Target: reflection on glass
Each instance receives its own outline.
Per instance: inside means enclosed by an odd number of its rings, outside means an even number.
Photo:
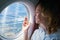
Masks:
[[[29,16],[26,6],[23,4],[21,4],[17,2],[15,3],[14,3],[10,5],[3,10],[0,15],[0,35],[6,38],[15,38],[19,32],[20,32],[22,28],[22,24],[24,20],[25,17],[29,17],[28,14]]]

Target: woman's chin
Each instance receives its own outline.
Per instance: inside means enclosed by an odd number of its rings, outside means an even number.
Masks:
[[[36,21],[37,24],[39,24],[39,21]]]

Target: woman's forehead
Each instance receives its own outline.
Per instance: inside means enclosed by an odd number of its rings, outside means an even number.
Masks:
[[[39,5],[35,8],[37,9],[41,9],[41,6]]]
[[[36,11],[41,11],[42,9],[42,8],[39,4],[36,8]]]

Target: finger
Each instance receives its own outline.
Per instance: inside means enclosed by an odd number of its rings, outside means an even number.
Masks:
[[[28,21],[28,18],[26,16],[24,20],[27,21]]]
[[[29,18],[25,17],[24,24],[28,25],[28,19]]]

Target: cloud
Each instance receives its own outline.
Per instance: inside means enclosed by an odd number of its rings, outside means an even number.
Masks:
[[[16,27],[9,27],[5,26],[7,27],[3,26],[5,27],[0,27],[0,32],[3,33],[8,31],[9,30],[16,29]]]
[[[15,38],[16,36],[16,34],[12,32],[8,32],[3,34],[8,38]]]
[[[16,19],[18,21],[23,21],[24,19],[25,18],[21,16]]]

